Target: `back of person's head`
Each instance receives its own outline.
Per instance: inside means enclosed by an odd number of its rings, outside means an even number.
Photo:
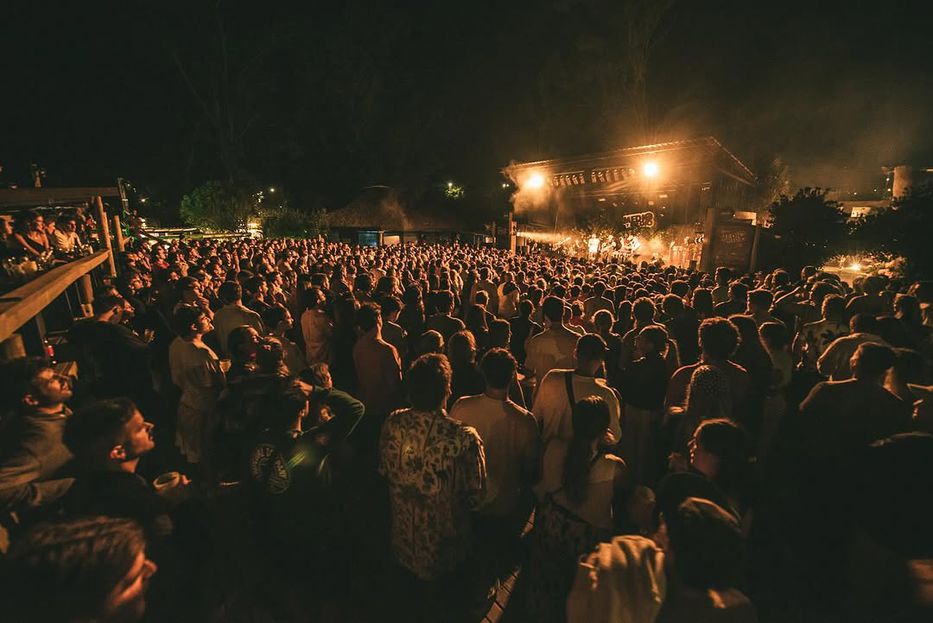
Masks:
[[[773,351],[781,350],[788,346],[790,342],[790,337],[786,327],[783,323],[777,322],[766,322],[761,325],[759,332],[760,338],[767,348]]]
[[[656,309],[654,302],[650,299],[646,297],[641,297],[636,300],[633,305],[632,314],[635,321],[641,324],[652,322],[654,320]]]
[[[578,365],[582,365],[605,361],[607,348],[606,343],[602,337],[597,334],[590,333],[582,336],[577,340],[575,355]]]
[[[308,407],[308,395],[297,381],[287,378],[283,378],[276,383],[270,392],[270,408],[266,411],[264,424],[277,431],[286,431],[294,428],[299,418]]]
[[[261,276],[252,276],[243,282],[243,291],[247,292],[249,296],[253,296],[259,293],[265,281]]]
[[[313,286],[302,291],[300,298],[302,310],[304,310],[317,308],[325,302],[326,298],[320,287]]]
[[[431,354],[443,354],[445,351],[445,344],[444,339],[441,333],[435,330],[428,330],[420,335],[416,344],[415,352],[420,355]]]
[[[739,344],[739,331],[735,324],[728,319],[720,318],[708,318],[701,323],[699,330],[699,342],[702,350],[709,358],[720,360],[727,359],[734,354]]]
[[[676,280],[670,284],[670,294],[675,295],[683,299],[686,297],[689,291],[690,285],[687,281],[680,280]]]
[[[97,463],[106,461],[115,447],[122,446],[127,453],[126,458],[132,459],[132,443],[127,443],[126,425],[139,410],[130,398],[121,397],[97,401],[85,406],[67,419],[63,435],[63,442],[79,461]]]
[[[729,285],[729,295],[730,299],[740,301],[745,301],[748,294],[748,286],[740,281],[736,281]]]
[[[485,307],[487,306],[489,301],[489,297],[488,293],[484,290],[480,290],[475,293],[474,298],[474,303],[480,306]]]
[[[463,366],[469,366],[474,364],[476,353],[476,341],[474,336],[469,330],[463,330],[457,332],[450,336],[447,345],[447,354],[450,364],[454,368],[459,368]]]
[[[680,296],[672,293],[664,296],[662,304],[662,310],[669,316],[675,317],[680,315],[684,312],[685,308],[683,300]]]
[[[594,313],[592,321],[598,331],[602,332],[610,330],[614,321],[612,313],[605,309],[601,309]]]
[[[748,307],[754,311],[759,311],[766,312],[770,309],[773,302],[773,295],[769,290],[761,289],[758,289],[748,292]]]
[[[306,383],[326,389],[333,389],[333,383],[328,364],[323,362],[319,362],[311,365],[299,374],[299,379]]]
[[[888,346],[871,342],[866,342],[859,345],[852,357],[852,369],[855,377],[878,378],[885,374],[895,363],[896,359],[894,350]]]
[[[565,493],[572,502],[579,505],[584,500],[588,486],[593,444],[604,435],[610,424],[610,412],[608,404],[602,397],[589,396],[576,402],[573,409],[572,419],[573,435],[569,443],[565,460],[562,481]]]
[[[592,288],[592,292],[595,297],[601,297],[605,294],[606,290],[606,284],[601,281],[597,281]]]
[[[877,295],[884,289],[884,283],[883,279],[874,275],[872,275],[865,278],[862,288],[866,295]]]
[[[368,293],[372,290],[373,286],[372,278],[370,274],[366,272],[361,272],[355,277],[354,284],[354,290],[363,293]]]
[[[383,318],[387,318],[396,313],[401,311],[401,302],[396,296],[387,296],[381,299],[380,308]]]
[[[753,317],[745,314],[734,314],[728,318],[738,329],[740,338],[739,345],[739,349],[755,348],[760,345],[760,341],[758,333],[758,328]]]
[[[405,376],[405,385],[408,398],[413,410],[430,412],[442,409],[446,403],[451,391],[450,387],[452,372],[450,364],[445,356],[436,354],[427,354],[419,357],[411,364]]]
[[[226,281],[220,285],[218,293],[222,303],[227,305],[236,303],[240,301],[242,297],[242,288],[239,282],[233,281]]]
[[[880,328],[877,318],[872,314],[864,313],[854,314],[849,323],[850,329],[853,333],[867,333],[875,335],[878,335]]]
[[[894,304],[894,308],[895,312],[901,315],[904,319],[909,321],[916,320],[920,321],[921,315],[921,310],[919,300],[914,296],[906,294],[899,294],[895,297]]]
[[[441,290],[435,293],[435,303],[439,311],[446,314],[452,310],[454,305],[454,300],[453,293],[449,290]]]
[[[711,290],[707,288],[698,288],[694,290],[692,298],[692,305],[697,312],[709,315],[713,313],[714,309],[714,301]]]
[[[508,388],[515,374],[517,366],[516,360],[510,352],[504,348],[491,348],[483,357],[480,363],[480,370],[486,383],[487,388],[499,390],[504,390]]]
[[[821,314],[824,319],[842,321],[845,317],[846,302],[844,298],[837,294],[832,294],[824,297],[822,305]]]
[[[145,558],[145,538],[139,526],[130,520],[100,517],[90,517],[37,525],[13,542],[5,562],[2,583],[4,620],[11,623],[91,621],[133,623],[141,619],[145,610],[145,594],[149,579],[156,571],[155,565]]]
[[[740,527],[735,517],[713,502],[699,498],[687,498],[671,516],[665,515],[664,520],[673,558],[673,565],[676,575],[684,585],[699,591],[730,589],[737,587],[741,580],[744,558],[744,543]]]
[[[507,348],[509,344],[511,335],[511,326],[508,321],[500,318],[496,318],[489,323],[489,341],[491,346],[503,347]]]
[[[650,345],[653,351],[663,356],[666,352],[669,338],[667,332],[664,327],[656,325],[652,325],[642,329],[638,334],[638,338],[642,339]]]
[[[895,348],[895,362],[893,366],[893,371],[901,382],[923,385],[925,380],[926,362],[922,354],[915,350],[904,348]]]
[[[380,310],[375,304],[363,304],[355,311],[355,321],[360,330],[365,333],[371,331],[381,324],[381,315]]]
[[[549,296],[544,299],[542,306],[543,317],[552,323],[557,324],[562,321],[564,312],[564,304],[562,300],[555,296]]]
[[[750,466],[749,459],[749,439],[745,429],[730,419],[722,418],[716,418],[701,421],[694,434],[695,442],[701,446],[703,451],[714,457],[717,464],[715,476],[711,478],[727,494],[734,493],[746,480]]]
[[[523,318],[527,318],[531,316],[534,311],[534,304],[530,300],[526,299],[521,299],[518,304],[518,315]]]
[[[482,332],[488,330],[488,327],[486,318],[487,314],[483,306],[479,304],[470,304],[467,308],[464,320],[465,325],[472,330]]]
[[[718,267],[715,272],[715,280],[718,285],[727,285],[732,278],[733,273],[731,269],[724,267]]]

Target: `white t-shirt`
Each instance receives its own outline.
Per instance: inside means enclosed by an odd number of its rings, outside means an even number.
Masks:
[[[452,407],[448,416],[476,429],[484,445],[487,471],[487,493],[479,509],[484,514],[501,516],[514,512],[521,500],[522,478],[533,475],[537,471],[540,458],[540,438],[536,421],[531,413],[510,401],[498,400],[482,394],[460,398]]]
[[[536,420],[542,424],[542,440],[545,444],[552,439],[557,438],[569,441],[573,434],[572,409],[567,392],[565,376],[573,370],[555,369],[548,373],[540,383],[534,401],[532,411]],[[608,403],[610,414],[609,427],[618,442],[621,437],[620,423],[621,409],[618,397],[614,390],[607,385],[605,379],[601,379],[572,374],[572,384],[575,400],[578,401],[589,396],[600,396]]]
[[[569,368],[574,365],[573,356],[580,335],[565,327],[549,327],[542,332],[528,338],[526,345],[526,355],[525,368],[533,374],[540,384],[547,373],[556,368]]]

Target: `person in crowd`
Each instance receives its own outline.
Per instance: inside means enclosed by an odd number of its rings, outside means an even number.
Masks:
[[[734,416],[738,419],[755,434],[758,432],[764,403],[773,375],[771,359],[762,343],[754,318],[748,315],[733,315],[728,318],[739,330],[740,337],[739,344],[731,359],[748,373],[750,382],[742,412],[734,412]]]
[[[394,296],[384,296],[380,303],[380,309],[383,320],[382,335],[384,340],[395,348],[403,365],[408,361],[409,347],[408,337],[405,331],[398,323],[398,319],[402,308],[400,300]]]
[[[794,348],[795,357],[801,360],[803,368],[816,370],[818,361],[830,344],[840,337],[849,334],[849,324],[846,319],[845,298],[832,293],[823,299],[821,311],[822,318],[814,322],[804,324],[795,339]]]
[[[927,377],[926,362],[922,354],[913,350],[902,348],[895,348],[895,363],[888,372],[884,382],[884,387],[897,397],[913,405],[915,398],[910,385],[921,386],[926,385]]]
[[[0,423],[0,514],[16,513],[24,519],[30,516],[41,516],[53,510],[55,503],[72,487],[73,479],[65,472],[73,456],[62,441],[65,424],[72,412],[66,404],[73,396],[71,378],[58,374],[43,358],[16,358],[3,365],[2,374],[5,398],[3,404],[5,412]]]
[[[733,274],[731,269],[724,267],[718,267],[715,272],[715,288],[712,289],[711,293],[713,305],[718,305],[728,300],[730,291],[730,284]]]
[[[877,317],[891,312],[890,302],[886,297],[884,293],[884,281],[880,276],[872,275],[865,278],[862,284],[862,293],[850,299],[846,307],[847,316],[852,317],[858,314],[869,314]]]
[[[674,419],[674,433],[670,463],[674,469],[682,469],[685,460],[689,442],[700,423],[710,419],[732,419],[734,404],[731,394],[732,390],[727,373],[720,368],[712,365],[701,365],[693,371],[687,391],[686,402],[681,415]]]
[[[483,306],[488,313],[490,309],[498,311],[499,307],[498,290],[497,286],[492,280],[492,272],[488,266],[483,266],[479,268],[479,279],[474,285],[471,293],[469,299]],[[486,296],[485,301],[476,300],[476,295],[480,292],[484,292]]]
[[[733,315],[745,313],[748,305],[747,299],[748,295],[748,286],[739,280],[729,284],[728,299],[717,304],[714,309],[716,315],[723,317],[728,317]]]
[[[564,303],[558,296],[547,296],[542,305],[545,329],[541,332],[530,337],[525,346],[526,356],[525,367],[531,376],[535,377],[538,384],[542,383],[546,375],[555,368],[567,369],[573,365],[573,355],[580,335],[572,330],[564,324]]]
[[[599,309],[592,317],[594,332],[604,339],[607,346],[607,352],[605,376],[608,384],[612,387],[619,387],[621,371],[619,367],[619,361],[622,349],[622,337],[613,331],[613,318],[612,313],[604,309]]]
[[[866,343],[874,343],[886,346],[890,346],[880,337],[880,326],[876,317],[868,314],[856,314],[849,322],[850,333],[833,340],[825,349],[817,361],[817,370],[824,376],[834,381],[839,381],[851,378],[853,373],[850,364],[851,358],[861,344]]]
[[[699,321],[693,308],[686,305],[683,298],[673,293],[665,296],[662,303],[663,317],[663,323],[670,337],[676,344],[679,357],[682,365],[688,365],[696,362],[699,356],[698,339]]]
[[[521,292],[518,286],[513,280],[512,273],[505,273],[503,282],[497,287],[498,306],[497,313],[498,317],[507,319],[513,317],[517,311],[517,305],[521,295]]]
[[[222,354],[226,356],[230,354],[228,347],[227,340],[230,333],[234,328],[245,325],[254,328],[261,336],[263,329],[261,318],[258,313],[244,306],[242,302],[242,288],[240,284],[234,281],[226,281],[219,287],[219,295],[223,306],[216,312],[212,321],[218,340]]]
[[[227,382],[233,382],[249,376],[256,372],[256,354],[261,339],[258,331],[250,326],[245,325],[233,328],[228,335],[228,349],[230,357],[230,368],[226,372]]]
[[[716,316],[713,300],[712,291],[707,288],[696,288],[693,293],[691,299],[691,306],[696,313],[697,319],[701,322],[705,320]]]
[[[429,329],[426,324],[425,310],[421,288],[413,284],[406,287],[402,297],[403,307],[398,319],[398,324],[406,331],[413,346],[424,332]],[[456,330],[460,330],[464,327],[458,326]],[[438,331],[443,339],[444,334]]]
[[[828,381],[817,384],[800,406],[802,416],[813,419],[819,432],[816,436],[824,439],[828,445],[844,448],[858,447],[894,434],[906,432],[911,428],[912,404],[899,398],[882,386],[888,371],[896,362],[895,351],[888,346],[874,342],[864,342],[858,346],[851,358],[852,378],[839,381]]]
[[[136,623],[142,620],[146,610],[146,595],[149,582],[159,567],[148,558],[145,538],[140,527],[130,520],[101,517],[88,517],[37,525],[12,546],[4,565],[2,587],[4,620],[13,623],[93,621],[103,623]]]
[[[500,318],[495,318],[489,325],[488,348],[504,348],[508,349],[511,341],[511,326],[507,320]]]
[[[573,432],[569,439],[554,438],[546,443],[543,458],[542,479],[536,489],[539,501],[533,542],[527,570],[529,575],[526,608],[531,621],[564,621],[564,602],[571,587],[576,559],[599,541],[610,536],[618,519],[614,506],[623,498],[627,483],[627,469],[623,460],[600,449],[612,416],[609,406],[604,399],[590,395],[574,403],[572,420]]]
[[[743,312],[752,317],[757,327],[767,322],[781,322],[773,317],[770,312],[774,299],[772,292],[766,289],[756,289],[749,292],[747,296],[747,309]]]
[[[603,281],[598,281],[593,284],[592,295],[584,301],[584,315],[588,318],[592,318],[597,311],[604,310],[612,314],[615,309],[614,302],[605,296],[607,288]]]
[[[477,349],[476,343],[471,332],[466,330],[453,334],[447,342],[447,357],[452,369],[451,394],[447,404],[451,406],[461,397],[474,395],[482,393],[484,389],[483,378],[476,366]]]
[[[378,307],[374,304],[368,304],[359,308],[356,313],[356,323],[361,333],[353,348],[353,357],[358,385],[358,395],[369,413],[376,415],[385,415],[398,406],[401,400],[402,386],[401,361],[394,347],[382,339],[382,318]]]
[[[760,339],[771,361],[771,376],[763,406],[761,425],[758,436],[758,455],[763,459],[780,422],[787,410],[786,392],[793,379],[794,369],[793,355],[790,349],[788,330],[781,322],[765,322],[759,329]]]
[[[317,363],[332,363],[332,345],[334,330],[334,324],[326,311],[326,299],[322,290],[317,287],[312,287],[304,291],[302,298],[302,304],[303,310],[300,317],[301,330],[306,350],[306,360],[309,365]]]
[[[624,400],[623,412],[625,425],[621,441],[621,446],[632,475],[633,482],[644,484],[653,480],[658,457],[654,456],[657,435],[663,416],[664,400],[669,376],[664,357],[667,349],[668,335],[662,326],[650,325],[641,330],[635,341],[636,360],[621,377],[620,392]]]
[[[700,362],[682,367],[675,372],[669,381],[665,404],[668,409],[672,407],[682,407],[686,404],[687,392],[694,371],[702,365],[712,366],[721,370],[727,377],[731,396],[730,413],[736,410],[743,404],[750,386],[750,379],[747,371],[731,360],[739,344],[739,330],[731,321],[721,318],[712,318],[703,321],[700,326],[699,335],[699,344],[701,353]]]
[[[427,330],[420,336],[415,344],[414,351],[415,358],[419,357],[426,354],[446,354],[446,349],[445,340],[439,332],[432,330]]]
[[[215,405],[225,385],[225,377],[216,354],[203,341],[203,336],[213,329],[211,321],[203,311],[195,307],[183,307],[176,311],[173,322],[178,337],[172,342],[169,351],[169,363],[172,383],[180,390],[176,424],[176,444],[188,463],[199,463],[205,458],[207,442],[213,431]]]
[[[62,254],[69,255],[74,253],[79,250],[82,244],[77,232],[77,224],[74,216],[70,215],[63,215],[56,221],[56,228],[52,235],[50,240],[52,248],[57,252]]]
[[[464,322],[466,329],[473,335],[478,353],[485,352],[489,345],[489,337],[488,322],[495,317],[487,318],[487,313],[482,305],[476,304],[472,304],[467,307]]]
[[[15,214],[13,225],[13,234],[9,241],[12,251],[35,259],[48,252],[51,248],[50,242],[44,228],[44,217],[36,211],[23,211]]]
[[[511,354],[503,348],[493,348],[484,355],[480,365],[485,387],[485,392],[463,397],[455,402],[450,412],[451,418],[475,429],[484,445],[487,474],[487,494],[478,509],[478,531],[484,546],[490,548],[491,552],[513,551],[532,507],[532,487],[539,479],[541,455],[540,439],[536,422],[532,414],[509,399],[509,389],[516,381],[517,364]]]
[[[518,304],[518,311],[516,316],[509,319],[511,331],[510,350],[520,366],[525,364],[526,354],[525,346],[530,337],[542,331],[542,327],[531,318],[534,311],[534,305],[529,299],[521,299]]]
[[[604,367],[607,348],[604,341],[598,335],[589,334],[578,338],[574,353],[575,367],[571,369],[554,369],[548,372],[540,384],[534,399],[532,410],[542,432],[542,440],[545,444],[554,437],[569,440],[573,434],[572,425],[573,407],[577,401],[588,396],[596,396],[602,398],[610,412],[608,428],[611,446],[619,441],[621,433],[620,421],[621,411],[619,398],[614,390],[599,375]]]
[[[396,561],[422,583],[426,583],[431,599],[439,605],[445,601],[448,609],[461,600],[470,571],[470,556],[475,546],[470,515],[485,500],[487,474],[483,444],[476,430],[448,417],[444,409],[450,394],[451,368],[445,357],[431,354],[422,356],[415,360],[406,374],[405,385],[411,407],[391,414],[383,426],[380,444],[379,472],[385,477],[389,490],[391,521],[391,548]]]
[[[453,316],[454,302],[453,292],[447,290],[443,290],[435,293],[434,301],[437,311],[426,320],[425,325],[427,329],[437,331],[444,337],[445,341],[449,340],[450,336],[457,332],[465,329],[465,325],[462,320]]]
[[[305,354],[299,346],[290,338],[290,334],[294,327],[293,317],[287,307],[280,304],[276,304],[269,307],[262,315],[263,323],[271,337],[276,338],[282,346],[284,353],[284,362],[290,374],[296,376],[304,370],[307,366]]]

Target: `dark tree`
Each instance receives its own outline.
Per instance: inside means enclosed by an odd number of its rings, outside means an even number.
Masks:
[[[908,276],[915,279],[929,279],[933,272],[933,245],[930,240],[930,233],[933,229],[933,185],[928,184],[914,188],[910,188],[905,196],[895,200],[891,208],[863,218],[857,225],[854,238],[865,251],[881,251],[905,258]]]
[[[782,262],[792,269],[798,269],[807,265],[821,266],[826,260],[839,250],[844,241],[847,231],[847,216],[837,202],[827,199],[827,191],[822,188],[801,188],[792,196],[783,195],[770,207],[770,219],[771,229],[782,257]]]

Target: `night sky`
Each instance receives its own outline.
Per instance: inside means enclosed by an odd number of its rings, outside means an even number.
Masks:
[[[30,162],[46,167],[49,186],[108,184],[121,175],[169,206],[199,182],[231,176],[249,183],[284,187],[295,205],[337,207],[366,185],[388,184],[420,197],[452,178],[476,197],[497,186],[499,169],[510,161],[562,156],[640,143],[613,71],[624,63],[624,3],[606,0],[482,2],[392,2],[220,3],[184,2],[8,2],[3,5],[0,52],[5,87],[0,92],[0,161],[4,182],[28,183]],[[647,93],[651,139],[658,141],[712,134],[754,168],[778,155],[789,164],[793,184],[857,189],[869,187],[880,165],[902,163],[933,166],[933,74],[933,37],[917,2],[675,2],[658,25],[648,66]]]

